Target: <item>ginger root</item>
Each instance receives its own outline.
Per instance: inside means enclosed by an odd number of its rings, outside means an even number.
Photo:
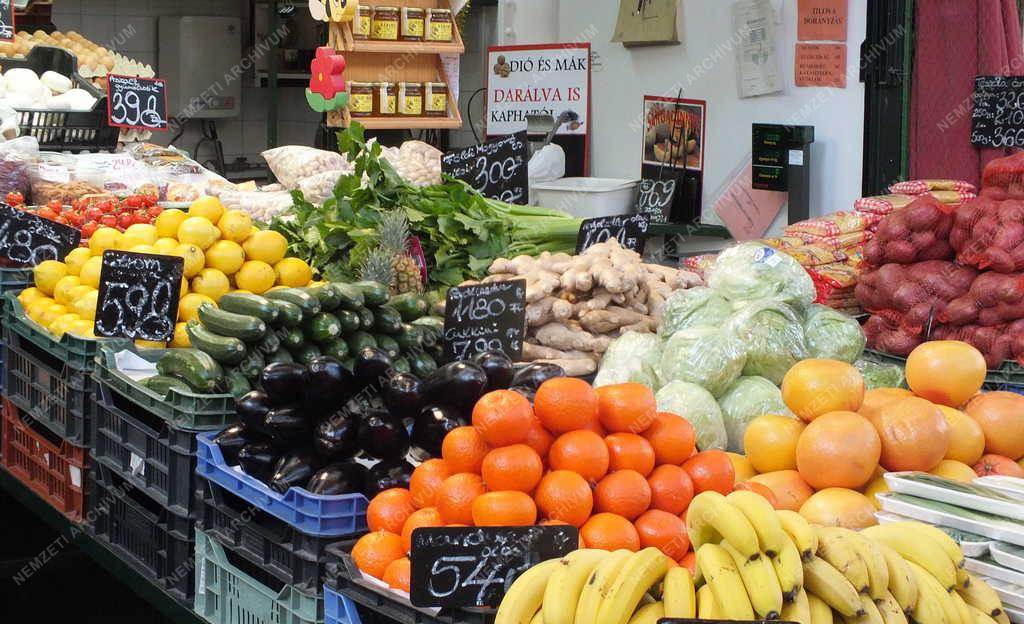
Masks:
[[[591,311],[580,317],[580,325],[589,332],[595,334],[608,334],[624,326],[637,324],[647,319],[645,315],[632,310],[613,306],[603,310]]]
[[[540,344],[564,351],[582,351],[598,353],[603,353],[613,340],[607,336],[595,336],[577,326],[572,326],[556,323],[550,323],[539,328],[536,332],[536,338]]]

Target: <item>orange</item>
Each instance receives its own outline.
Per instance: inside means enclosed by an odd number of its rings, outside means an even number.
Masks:
[[[428,507],[418,510],[410,515],[404,524],[401,532],[401,536],[404,548],[406,552],[411,552],[412,540],[412,533],[416,528],[431,527],[441,527],[446,525],[439,511],[433,507]]]
[[[570,470],[590,481],[596,481],[600,479],[607,473],[610,461],[609,452],[604,440],[597,434],[591,431],[581,430],[563,434],[554,441],[548,453],[548,462],[553,470]]]
[[[779,502],[773,491],[765,485],[750,481],[744,481],[746,482],[737,483],[734,489],[743,491],[743,490],[753,492],[763,497],[771,504],[773,508],[779,509]]]
[[[608,449],[610,460],[610,470],[614,471],[623,470],[633,470],[646,477],[654,468],[656,459],[653,447],[644,437],[631,433],[615,433],[605,437],[604,442]]]
[[[646,385],[630,382],[604,386],[597,389],[599,400],[599,420],[602,427],[611,433],[624,432],[639,434],[643,432],[653,424],[657,410],[654,393]]]
[[[688,552],[690,544],[685,523],[676,515],[663,511],[653,509],[644,513],[634,521],[634,525],[638,534],[641,548],[653,547],[657,548],[674,561],[682,558]]]
[[[772,472],[778,470],[791,470],[796,468],[796,449],[797,443],[805,427],[805,423],[801,420],[774,414],[766,414],[752,419],[743,436],[743,447],[747,458],[758,473]]]
[[[482,465],[481,472],[485,484],[488,489],[493,491],[502,490],[512,490],[522,492],[532,492],[540,480],[543,473],[543,464],[541,459],[532,448],[524,444],[517,444],[492,450],[485,457]]]
[[[986,454],[981,457],[979,461],[973,467],[978,476],[996,475],[1011,476],[1013,477],[1024,478],[1024,468],[1009,458],[1001,455],[993,454]]]
[[[917,395],[930,401],[952,407],[959,407],[980,390],[987,374],[987,366],[983,355],[974,347],[964,342],[939,340],[926,342],[915,348],[907,358],[905,366],[907,385]]]
[[[678,415],[666,412],[657,412],[649,428],[643,432],[643,436],[652,446],[658,464],[673,464],[680,465],[692,454],[696,444],[694,427],[684,418]]]
[[[547,473],[538,485],[534,495],[541,517],[547,520],[559,520],[577,527],[582,526],[590,516],[594,503],[591,488],[584,478],[575,472],[564,470],[557,470]]]
[[[801,507],[799,513],[811,523],[824,526],[839,526],[853,530],[857,530],[878,524],[874,514],[876,510],[871,501],[864,495],[854,490],[843,488],[826,488],[812,495]]]
[[[537,509],[533,499],[528,494],[518,491],[491,491],[476,498],[472,505],[472,517],[474,526],[526,526],[535,524],[537,516]]]
[[[363,572],[381,580],[387,568],[392,562],[405,556],[401,537],[397,534],[385,531],[374,531],[362,536],[353,547],[351,555],[358,568]]]
[[[805,482],[815,489],[834,487],[859,488],[871,479],[878,465],[882,447],[879,435],[872,423],[859,414],[849,411],[835,411],[820,416],[808,425],[800,437],[796,451],[797,469]]]
[[[581,538],[589,548],[612,551],[620,549],[625,549],[635,552],[640,549],[640,537],[634,525],[627,519],[612,513],[598,513],[585,522],[580,531]]]
[[[643,475],[633,470],[622,470],[608,475],[599,481],[594,491],[594,501],[596,511],[613,513],[631,520],[635,519],[650,507],[652,496],[651,489]]]
[[[651,509],[655,509],[678,515],[682,513],[688,506],[694,494],[693,484],[687,472],[682,468],[675,465],[665,464],[654,469],[647,479],[651,492]]]
[[[433,506],[436,493],[440,487],[442,482],[452,474],[446,461],[442,459],[428,459],[415,468],[411,476],[409,487],[413,504],[420,509]]]
[[[446,524],[456,523],[470,525],[472,521],[472,504],[476,497],[483,495],[486,490],[479,475],[467,473],[459,473],[447,478],[442,484],[435,497],[435,504]]]
[[[928,471],[935,467],[944,457],[949,447],[949,428],[941,411],[931,402],[916,396],[887,403],[871,421],[880,436],[881,446],[880,465],[891,471],[917,470]]]
[[[998,391],[984,393],[970,400],[965,408],[966,413],[980,425],[985,437],[985,453],[1001,455],[1017,460],[1024,456],[1024,396],[1009,392]]]
[[[690,551],[684,557],[679,560],[679,565],[688,569],[692,577],[696,577],[696,556],[694,552]]]
[[[735,481],[735,470],[729,456],[723,451],[713,449],[697,453],[687,460],[682,466],[692,480],[695,494],[712,489],[724,495],[732,491]]]
[[[408,518],[416,509],[412,501],[409,490],[402,488],[393,488],[383,491],[376,495],[370,502],[367,508],[367,523],[370,531],[377,531],[382,530],[394,533],[400,533],[404,524]]]
[[[803,503],[815,492],[803,479],[797,470],[783,470],[758,475],[750,479],[749,483],[756,483],[764,485],[772,491],[778,502],[778,508],[798,512]]]
[[[970,483],[977,475],[971,466],[959,461],[944,459],[934,468],[930,472],[931,474],[952,480]]]
[[[730,452],[726,452],[733,466],[735,483],[740,483],[747,480],[758,473],[753,467],[746,456],[738,453]]]
[[[554,440],[554,436],[548,431],[543,426],[535,416],[531,423],[524,443],[532,448],[542,459],[546,459],[550,448]]]
[[[783,379],[781,387],[783,401],[789,409],[803,420],[809,422],[823,414],[835,411],[856,411],[861,405],[865,391],[863,378],[857,369],[850,364],[836,360],[820,359],[805,359],[792,366]]]
[[[960,410],[943,405],[936,405],[945,419],[950,432],[949,439],[949,446],[943,459],[957,461],[969,465],[975,464],[985,451],[986,437],[981,425],[975,420]]]
[[[456,427],[446,435],[442,443],[442,455],[451,473],[467,472],[479,474],[484,458],[490,449],[476,428],[468,426]]]
[[[524,442],[533,419],[533,411],[530,402],[519,393],[507,390],[496,390],[483,395],[474,406],[472,414],[472,423],[484,441],[492,447],[505,446]]]
[[[598,420],[598,394],[590,384],[580,379],[571,377],[560,377],[545,381],[537,390],[534,401],[534,410],[540,421],[547,430],[556,435],[582,429]]]
[[[879,413],[884,406],[896,400],[915,396],[911,391],[901,388],[879,388],[877,389],[869,390],[865,392],[864,399],[861,406],[857,411],[870,420]]]
[[[381,580],[391,588],[407,592],[410,592],[411,567],[411,563],[408,557],[402,557],[391,562],[385,570]]]

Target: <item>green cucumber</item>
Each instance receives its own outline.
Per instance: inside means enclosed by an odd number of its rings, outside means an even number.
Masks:
[[[229,312],[257,317],[266,323],[273,324],[277,322],[279,314],[278,308],[268,299],[262,296],[248,293],[233,292],[223,295],[217,303],[220,308]]]
[[[411,372],[411,365],[407,358],[402,357],[398,357],[393,359],[392,363],[392,367],[396,373],[407,373]]]
[[[237,398],[241,397],[253,389],[246,376],[240,371],[236,369],[227,372],[224,378],[226,392]]]
[[[388,287],[378,282],[370,281],[362,281],[352,284],[362,291],[366,304],[376,306],[385,304],[388,300],[389,296]]]
[[[429,305],[425,298],[418,294],[414,293],[403,293],[391,298],[388,302],[388,305],[398,311],[401,315],[403,321],[409,322],[427,314],[429,310]]]
[[[262,353],[266,354],[274,352],[281,348],[281,340],[276,330],[274,331],[268,331],[262,340],[255,347]]]
[[[341,325],[338,318],[329,313],[322,312],[304,322],[304,331],[307,337],[313,341],[319,343],[328,342],[341,336]]]
[[[374,336],[364,331],[358,331],[347,337],[347,342],[351,353],[356,353],[365,347],[377,347],[377,342]]]
[[[286,327],[291,328],[300,326],[304,317],[300,307],[287,301],[281,300],[270,300],[278,311],[278,318],[275,325],[279,327]]]
[[[250,342],[257,342],[263,338],[267,330],[267,324],[258,317],[248,315],[238,314],[221,309],[210,303],[205,303],[198,306],[198,318],[206,328],[212,332],[221,336],[231,337]]]
[[[321,345],[321,348],[323,355],[331,356],[339,360],[343,360],[347,358],[350,352],[348,344],[345,339],[340,338]]]
[[[296,328],[290,329],[282,329],[277,332],[282,346],[290,350],[294,350],[297,349],[303,345],[305,341],[305,337],[302,331]]]
[[[425,379],[437,369],[437,364],[430,356],[425,353],[422,352],[409,354],[408,358],[410,365],[411,373],[421,379]]]
[[[378,348],[386,352],[390,358],[394,358],[398,357],[400,353],[400,348],[398,343],[391,337],[387,335],[376,335],[375,337]]]
[[[321,311],[321,305],[318,298],[306,290],[297,288],[282,288],[266,292],[264,296],[269,299],[277,301],[283,300],[297,305],[302,311],[303,315],[310,316],[317,314]]]
[[[307,364],[314,359],[321,356],[322,354],[317,346],[312,344],[307,344],[292,353],[295,361],[303,364]]]
[[[350,371],[354,370],[354,365],[355,361],[352,357],[342,360],[342,364],[344,368]]]
[[[437,362],[443,362],[446,358],[444,351],[444,344],[442,340],[438,340],[433,344],[426,347],[425,352],[428,355]]]
[[[221,382],[223,375],[223,369],[210,355],[197,349],[169,349],[157,363],[157,370],[160,375],[177,377],[182,380],[194,391],[200,393],[214,393]]]
[[[400,349],[404,353],[412,352],[422,350],[423,346],[423,340],[418,328],[410,324],[403,324],[402,331],[392,336],[398,344]]]
[[[266,356],[265,360],[267,364],[278,362],[283,362],[287,363],[294,362],[294,358],[289,351],[283,348],[281,348]]]
[[[209,355],[218,362],[229,364],[236,364],[240,362],[246,357],[247,351],[244,343],[238,338],[220,335],[211,331],[198,321],[192,320],[187,323],[186,332],[193,347]]]
[[[424,316],[410,322],[411,324],[422,327],[434,328],[438,331],[442,331],[444,327],[444,320],[442,317],[434,316]]]
[[[250,380],[258,378],[266,364],[266,362],[262,354],[254,351],[249,354],[236,368]]]
[[[400,332],[402,327],[402,318],[399,312],[392,307],[385,305],[377,307],[373,312],[374,316],[374,331],[379,334],[395,334]]]
[[[162,396],[166,396],[172,388],[182,392],[192,393],[191,387],[182,380],[176,377],[161,375],[155,375],[140,381],[142,385]]]
[[[341,294],[337,292],[332,284],[325,284],[325,285],[308,289],[319,299],[322,311],[333,311],[337,309],[342,299]]]
[[[422,317],[411,322],[410,325],[416,328],[421,338],[421,342],[424,347],[432,347],[441,341],[443,333],[443,319],[439,324],[435,321],[438,317]]]
[[[375,321],[374,313],[369,308],[360,308],[357,312],[360,318],[360,330],[368,331],[373,328]]]
[[[366,306],[365,298],[361,289],[351,284],[341,283],[336,282],[331,284],[336,293],[339,297],[339,308],[346,310],[355,310]]]
[[[341,331],[343,335],[348,335],[361,329],[361,320],[358,314],[350,310],[338,310],[336,315],[341,325]]]

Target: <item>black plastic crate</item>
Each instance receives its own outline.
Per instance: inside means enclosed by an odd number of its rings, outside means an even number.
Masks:
[[[88,524],[96,539],[102,542],[137,572],[156,583],[181,602],[189,605],[194,594],[194,520],[171,513],[105,466],[96,464],[93,475]]]
[[[135,403],[96,380],[94,390],[96,403],[92,421],[92,458],[102,464],[143,491],[151,498],[176,515],[193,517],[196,510],[195,494],[197,474],[195,474],[197,441],[194,432],[174,427],[159,416],[147,412]]]

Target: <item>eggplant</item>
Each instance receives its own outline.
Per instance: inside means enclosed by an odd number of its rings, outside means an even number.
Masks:
[[[440,457],[442,443],[447,433],[455,428],[470,424],[462,412],[449,406],[439,405],[431,405],[422,409],[415,419],[412,427],[411,440],[414,447],[423,451],[430,457]]]
[[[439,368],[422,383],[421,390],[424,401],[433,404],[447,404],[458,408],[467,410],[471,409],[483,393],[488,383],[487,375],[480,366],[471,362],[459,361],[447,364]]]
[[[264,424],[276,444],[282,448],[290,448],[298,444],[308,443],[315,427],[303,409],[294,407],[284,407],[269,411],[264,420]]]
[[[515,373],[511,383],[512,386],[525,386],[536,390],[546,381],[553,378],[563,377],[567,376],[563,368],[557,365],[548,363],[535,363],[526,366]]]
[[[414,468],[410,463],[403,458],[384,460],[370,468],[364,492],[367,497],[372,499],[377,494],[385,490],[393,488],[408,488]]]
[[[349,459],[358,451],[358,427],[354,418],[343,411],[339,411],[324,419],[316,428],[314,434],[314,444],[317,452],[327,460],[334,461]]]
[[[371,409],[359,424],[358,433],[358,443],[363,452],[372,457],[379,459],[391,459],[404,457],[410,445],[409,435],[402,421],[398,418],[381,409]]]
[[[488,379],[485,392],[501,389],[508,389],[511,384],[514,374],[513,360],[502,351],[493,350],[480,353],[473,358],[473,362],[483,369]]]
[[[242,424],[248,431],[269,434],[265,427],[264,420],[271,407],[270,399],[264,392],[257,390],[252,390],[236,400],[236,411]]]
[[[532,387],[526,386],[514,386],[508,389],[518,393],[528,399],[532,403],[534,402],[536,393],[536,389]]]
[[[269,480],[274,471],[278,458],[272,443],[265,441],[251,442],[243,446],[238,452],[237,457],[239,465],[245,473],[265,483]]]
[[[303,448],[283,456],[278,460],[269,483],[270,487],[276,491],[283,494],[291,487],[300,487],[307,484],[311,478],[321,467],[321,461],[311,448]]]
[[[415,416],[421,408],[421,383],[417,377],[408,373],[401,373],[391,377],[383,387],[381,395],[384,404],[393,415],[403,418]]]
[[[354,362],[353,371],[356,379],[361,389],[373,388],[375,394],[379,391],[393,365],[392,360],[385,351],[374,347],[364,347],[357,352]]]
[[[305,405],[310,409],[323,412],[332,411],[343,405],[352,395],[355,391],[355,381],[352,373],[343,366],[339,360],[328,356],[320,356],[307,363],[304,375],[304,385]]]
[[[213,438],[213,442],[219,447],[224,460],[227,465],[238,465],[238,454],[240,449],[250,442],[246,435],[246,431],[244,426],[240,424],[236,424],[224,430]]]
[[[353,462],[334,463],[322,468],[313,475],[305,488],[313,494],[324,495],[328,496],[361,493],[365,488],[368,475],[368,469],[360,464]]]
[[[278,406],[294,404],[300,402],[303,396],[305,369],[305,365],[295,362],[274,362],[264,367],[259,376],[261,386],[273,404]]]

